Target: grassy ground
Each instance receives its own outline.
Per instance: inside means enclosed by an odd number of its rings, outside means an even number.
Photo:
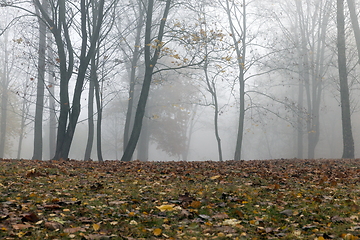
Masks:
[[[60,162],[17,160],[0,160],[0,239],[198,239],[357,239],[360,234],[360,187],[359,183],[360,169],[360,159],[355,160],[290,160],[206,162],[137,162],[125,163],[107,160],[103,165],[90,161],[72,161]]]

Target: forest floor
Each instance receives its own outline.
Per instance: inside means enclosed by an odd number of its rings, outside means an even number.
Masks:
[[[259,161],[193,162],[131,162],[107,161],[102,164],[91,161],[37,161],[0,159],[0,239],[179,239],[360,239],[360,159],[352,160],[300,160],[296,159]]]

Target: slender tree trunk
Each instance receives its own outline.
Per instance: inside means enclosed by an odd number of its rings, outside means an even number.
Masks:
[[[99,162],[103,162],[102,151],[102,144],[101,139],[102,133],[101,135],[102,111],[102,105],[100,89],[99,83],[96,73],[95,76],[94,80],[95,86],[95,91],[97,110],[97,152],[98,160]]]
[[[137,24],[136,33],[135,44],[131,63],[129,87],[129,94],[126,118],[125,123],[124,131],[123,144],[123,149],[125,150],[129,140],[130,131],[131,127],[133,114],[132,113],[134,106],[134,97],[136,78],[136,71],[138,63],[139,55],[139,49],[141,33],[144,23],[143,14],[144,16],[144,9],[140,3],[139,5],[139,16]]]
[[[25,122],[27,113],[26,106],[26,100],[24,96],[22,104],[21,120],[20,133],[20,135],[18,144],[17,159],[20,159],[22,147],[23,138],[24,136]]]
[[[94,102],[95,80],[96,82],[97,80],[96,76],[97,72],[96,70],[97,68],[95,61],[95,57],[94,55],[90,62],[91,67],[90,72],[89,86],[88,105],[88,136],[84,160],[87,160],[91,158],[91,154],[94,140],[94,112],[93,108]]]
[[[2,77],[1,92],[1,106],[0,133],[0,158],[4,158],[5,152],[6,139],[7,119],[8,94],[8,52],[7,47],[8,35],[8,31],[5,31],[4,36],[4,61]]]
[[[97,81],[97,79],[95,79],[96,73],[97,75],[96,71],[95,58],[93,57],[91,61],[91,68],[90,72],[91,72],[90,76],[89,85],[88,108],[88,136],[84,160],[87,160],[91,158],[91,154],[93,145],[94,137],[94,111],[93,109],[94,101],[95,81]]]
[[[38,19],[39,25],[39,45],[38,68],[38,75],[37,88],[36,109],[35,114],[34,137],[34,144],[33,155],[32,159],[42,160],[43,145],[42,132],[43,115],[44,101],[45,77],[45,65],[46,43],[46,25],[44,21],[40,18]],[[48,11],[47,2],[46,0],[43,0],[42,4],[45,11]],[[40,15],[39,10],[36,8],[37,13]]]
[[[213,81],[212,82],[208,75],[208,62],[207,58],[208,56],[207,45],[205,45],[205,49],[206,59],[204,65],[205,80],[207,85],[208,90],[210,93],[212,97],[213,105],[215,109],[214,110],[214,124],[215,136],[217,141],[218,153],[219,157],[219,161],[223,161],[222,154],[221,139],[219,134],[218,125],[218,120],[219,112],[218,101],[216,91],[216,87],[213,79]]]
[[[350,102],[349,99],[349,91],[347,78],[346,57],[345,29],[344,12],[344,0],[337,0],[337,15],[338,45],[338,63],[340,83],[340,91],[341,105],[342,119],[343,141],[343,153],[342,158],[354,158],[354,144],[351,126]]]
[[[49,71],[48,77],[49,85],[49,115],[50,113],[49,120],[49,150],[50,158],[55,155],[56,145],[56,127],[57,121],[56,116],[55,95],[55,79],[54,81],[55,76],[54,67],[52,63],[49,63],[49,67],[48,71]],[[52,51],[51,41],[47,41],[49,42],[48,47],[49,45],[48,55],[49,59],[53,59],[53,55],[54,55]],[[51,35],[49,33],[48,39],[51,39]]]
[[[303,102],[303,89],[304,91],[303,80],[301,79],[299,79],[298,100],[298,107],[299,107],[297,119],[297,158],[302,159],[303,157],[303,120],[301,116],[302,116]]]
[[[228,20],[230,31],[237,57],[237,61],[239,72],[238,78],[239,84],[239,101],[240,105],[239,110],[239,115],[237,133],[237,137],[235,149],[234,160],[241,160],[242,145],[243,137],[244,124],[245,114],[245,70],[246,48],[247,26],[246,17],[247,19],[246,6],[246,2],[247,1],[243,0],[241,5],[242,7],[242,13],[240,13],[242,18],[236,18],[238,24],[242,32],[237,31],[234,25],[232,15],[231,16],[230,0],[226,0],[226,8],[225,8]],[[238,14],[234,13],[236,15]]]
[[[161,48],[162,40],[164,33],[165,23],[169,12],[171,0],[166,0],[166,4],[159,28],[158,36],[157,37],[158,41],[158,45],[155,49],[152,59],[150,55],[151,37],[152,19],[154,0],[149,0],[148,3],[146,24],[145,37],[145,74],[140,96],[137,107],[135,116],[134,125],[130,138],[123,155],[121,161],[131,161],[131,159],[138,141],[142,127],[142,123],[144,115],[152,78],[153,70],[157,62],[160,52]]]

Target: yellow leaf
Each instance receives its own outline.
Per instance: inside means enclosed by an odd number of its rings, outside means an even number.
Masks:
[[[157,207],[160,211],[164,212],[165,211],[172,211],[175,205],[173,204],[168,204],[170,205],[166,205],[156,206],[156,209]]]
[[[95,223],[93,224],[93,228],[96,232],[97,231],[100,229],[100,225]]]
[[[321,236],[316,239],[320,240],[326,240]]]
[[[157,228],[153,230],[153,234],[156,236],[160,236],[162,231],[161,230],[160,228]]]
[[[209,179],[214,180],[221,177],[220,175],[217,175],[212,177]]]

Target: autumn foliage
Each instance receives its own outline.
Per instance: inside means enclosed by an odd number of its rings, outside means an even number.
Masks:
[[[45,161],[7,160],[0,160],[0,239],[28,239],[319,239],[357,239],[360,234],[359,182],[360,160],[287,160],[204,162],[132,162],[106,161],[102,164],[90,161]]]

